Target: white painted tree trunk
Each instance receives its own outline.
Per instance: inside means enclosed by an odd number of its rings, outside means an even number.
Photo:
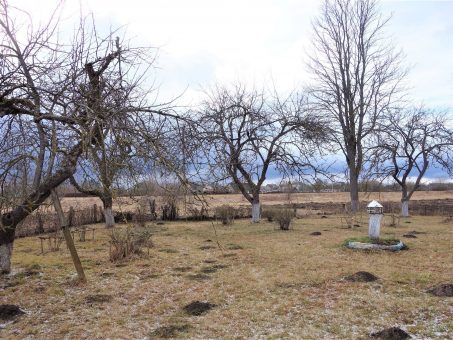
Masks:
[[[408,217],[409,215],[409,201],[407,200],[403,200],[405,201],[402,201],[401,209],[401,213],[403,217]]]
[[[114,227],[115,223],[113,214],[112,209],[111,207],[106,207],[108,208],[104,208],[104,210],[105,224],[106,228],[110,228]]]
[[[370,214],[369,217],[369,238],[375,240],[379,239],[380,233],[380,228],[381,220],[383,216],[382,214]]]
[[[252,203],[252,222],[255,223],[259,223],[260,221],[260,204],[259,202],[256,202]]]
[[[8,243],[0,245],[0,273],[9,273],[11,269],[11,258],[13,247],[13,243]]]

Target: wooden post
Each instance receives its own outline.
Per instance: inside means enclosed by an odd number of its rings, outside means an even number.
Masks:
[[[61,204],[60,200],[55,190],[51,190],[51,195],[53,202],[64,236],[66,243],[68,247],[75,267],[78,275],[79,280],[84,283],[86,282],[86,278],[81,262],[74,244],[74,242],[67,224]]]
[[[93,204],[93,216],[94,223],[97,223],[98,221],[98,213],[97,204]],[[93,223],[93,222],[89,221],[92,223]]]

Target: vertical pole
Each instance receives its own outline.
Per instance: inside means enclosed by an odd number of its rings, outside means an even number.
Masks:
[[[69,229],[67,223],[61,204],[60,200],[56,192],[52,189],[51,195],[53,202],[54,207],[57,213],[58,218],[65,238],[66,243],[70,252],[74,265],[78,275],[79,280],[84,283],[86,282],[86,278],[81,262],[74,244],[74,242]]]

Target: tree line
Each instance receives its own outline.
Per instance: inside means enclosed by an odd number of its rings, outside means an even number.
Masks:
[[[253,222],[260,221],[260,194],[271,168],[277,170],[284,178],[315,182],[332,176],[326,156],[341,153],[345,160],[352,212],[358,211],[360,182],[370,178],[379,179],[392,178],[401,189],[402,215],[408,215],[408,202],[430,166],[437,166],[451,171],[453,134],[447,114],[404,100],[407,93],[404,83],[408,71],[404,64],[404,57],[387,36],[386,28],[390,18],[382,17],[377,0],[324,0],[313,24],[312,50],[308,67],[312,76],[307,86],[283,95],[275,88],[259,90],[243,84],[219,84],[206,91],[203,101],[191,108],[177,106],[177,101],[161,102],[153,82],[156,50],[150,47],[136,47],[121,28],[103,33],[92,16],[81,18],[72,35],[63,40],[58,33],[61,26],[57,8],[45,25],[34,26],[30,16],[8,4],[8,0],[0,0],[0,134],[0,207],[1,217],[0,240],[0,272],[9,272],[16,226],[42,204],[51,199],[57,210],[60,203],[55,189],[68,181],[82,193],[99,197],[103,203],[106,225],[113,226],[112,204],[116,186],[129,187],[143,180],[147,173],[158,170],[161,178],[172,178],[189,188],[192,183],[218,183],[233,182],[251,205]]]

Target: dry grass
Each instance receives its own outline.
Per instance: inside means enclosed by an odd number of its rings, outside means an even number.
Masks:
[[[108,233],[99,226],[95,240],[77,244],[89,281],[85,287],[74,283],[72,263],[64,245],[60,251],[41,255],[38,238],[25,238],[16,240],[13,262],[15,269],[21,272],[32,268],[42,273],[31,275],[17,274],[16,285],[0,291],[1,303],[18,304],[30,313],[0,332],[0,338],[66,338],[70,339],[179,337],[184,338],[237,338],[366,339],[371,332],[392,326],[399,326],[419,338],[447,338],[453,334],[453,299],[433,297],[425,291],[434,285],[453,281],[453,229],[451,224],[441,223],[442,217],[415,217],[402,221],[400,228],[383,227],[383,236],[399,238],[413,230],[427,232],[407,241],[410,250],[398,253],[360,252],[342,248],[341,244],[346,238],[366,236],[366,227],[343,229],[338,216],[294,220],[292,231],[278,231],[275,225],[264,221],[256,226],[242,219],[228,228],[216,223],[217,237],[210,222],[185,223],[178,222],[157,226],[153,240],[156,246],[147,257],[135,259],[119,266],[109,262]],[[202,316],[189,316],[182,308],[193,301],[206,301],[216,306]],[[368,271],[379,277],[378,281],[367,283],[351,282],[341,279],[358,271]],[[321,231],[321,236],[309,236],[313,231]],[[218,249],[217,240],[223,249]]]
[[[350,202],[349,193],[345,192],[337,192],[335,193],[293,193],[289,195],[286,193],[270,193],[261,195],[261,202],[265,205],[276,205],[287,204],[289,200],[293,203],[326,203],[330,202],[335,203],[343,203]],[[249,202],[244,198],[242,194],[221,194],[219,195],[205,195],[203,196],[207,203],[211,208],[223,205],[242,206],[250,206]],[[76,209],[82,209],[96,204],[102,208],[102,203],[100,199],[93,197],[73,198],[75,197],[67,197],[62,200],[63,208],[67,211],[71,205]],[[371,192],[369,193],[360,193],[360,199],[364,201],[370,201],[374,199],[381,201],[394,202],[401,202],[401,192]],[[415,192],[411,200],[415,201],[420,200],[432,200],[453,199],[453,191],[419,191]],[[121,197],[114,200],[113,210],[118,211],[133,211],[138,207],[140,199],[139,197],[133,199],[126,197]],[[161,198],[157,198],[158,206],[161,202]]]

